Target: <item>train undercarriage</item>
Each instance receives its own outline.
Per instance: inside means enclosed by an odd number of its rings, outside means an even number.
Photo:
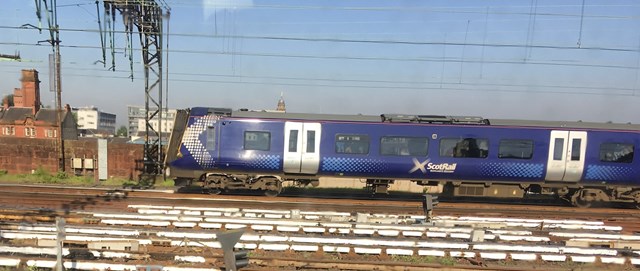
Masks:
[[[273,197],[276,196],[282,192],[282,182],[279,176],[257,175],[233,174],[211,173],[203,177],[200,181],[204,192],[211,194],[219,194],[226,191],[235,190],[253,190],[262,191],[267,196]]]
[[[552,195],[568,202],[577,207],[585,208],[612,203],[620,203],[631,204],[636,208],[640,209],[640,188],[597,186],[590,187],[586,186],[569,186],[551,183],[547,184],[503,184],[481,183],[447,182],[445,184],[443,193],[450,196],[512,198],[524,198],[530,195]]]
[[[413,180],[417,184],[423,186],[436,186],[443,183],[443,195],[455,197],[525,198],[534,195],[546,195],[555,196],[577,207],[586,208],[611,203],[620,203],[631,204],[636,208],[640,209],[640,188],[635,188],[608,186],[569,186],[565,184],[551,183],[537,184],[517,184],[484,182],[486,183],[453,181],[445,182],[418,180]],[[223,192],[245,190],[262,191],[266,196],[275,197],[283,191],[283,181],[293,181],[295,186],[318,186],[319,182],[318,178],[300,178],[300,176],[288,176],[284,178],[280,176],[265,175],[232,174],[218,173],[210,173],[203,175],[195,185],[201,186],[205,193],[214,194],[219,194]],[[383,179],[367,179],[365,188],[373,194],[387,194],[389,187],[396,181]]]

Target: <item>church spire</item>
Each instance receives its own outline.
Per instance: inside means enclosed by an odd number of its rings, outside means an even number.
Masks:
[[[286,112],[286,108],[285,103],[283,96],[283,92],[281,92],[281,96],[278,102],[276,111]]]

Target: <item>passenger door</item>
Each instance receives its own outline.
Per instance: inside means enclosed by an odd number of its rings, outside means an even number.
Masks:
[[[581,131],[565,131],[555,130],[551,131],[547,169],[546,180],[551,181],[560,181],[575,182],[579,181],[583,173],[585,158],[587,138],[587,132]]]
[[[284,163],[283,168],[285,173],[316,174],[319,168],[320,158],[319,150],[320,146],[321,127],[320,123],[286,122],[285,125],[284,150]]]

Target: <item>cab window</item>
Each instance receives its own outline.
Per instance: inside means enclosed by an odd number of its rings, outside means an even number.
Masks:
[[[245,131],[244,136],[244,150],[251,150],[270,151],[270,133],[261,131]]]

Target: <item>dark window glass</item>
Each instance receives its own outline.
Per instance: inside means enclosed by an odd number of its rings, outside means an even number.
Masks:
[[[444,138],[440,140],[440,157],[449,157],[472,158],[486,158],[488,155],[488,139],[472,138],[465,138],[461,139],[451,138]]]
[[[297,152],[298,133],[298,130],[290,130],[289,139],[289,152]]]
[[[406,156],[426,156],[428,149],[428,138],[418,137],[405,137],[391,136],[381,137],[380,152],[383,155]]]
[[[502,139],[499,144],[499,152],[498,157],[504,159],[506,158],[511,159],[531,159],[533,154],[533,140],[515,139]]]
[[[600,145],[600,161],[606,162],[627,163],[632,163],[634,154],[634,149],[635,149],[633,144],[617,143],[605,143]]]
[[[208,126],[207,128],[206,137],[207,135],[206,144],[206,148],[207,150],[211,150],[215,148],[215,128],[212,126]]]
[[[572,161],[579,161],[580,159],[580,157],[581,139],[573,139],[572,141],[571,160]]]
[[[245,131],[244,140],[244,150],[257,150],[266,151],[270,150],[270,132],[252,131]]]
[[[555,143],[553,156],[553,160],[559,161],[563,160],[563,152],[564,142],[564,138],[555,138]]]
[[[314,153],[315,151],[315,131],[307,131],[307,141],[306,152],[309,153]]]
[[[369,150],[369,135],[349,135],[337,134],[336,137],[336,142],[335,149],[336,153],[353,154],[368,154]]]

